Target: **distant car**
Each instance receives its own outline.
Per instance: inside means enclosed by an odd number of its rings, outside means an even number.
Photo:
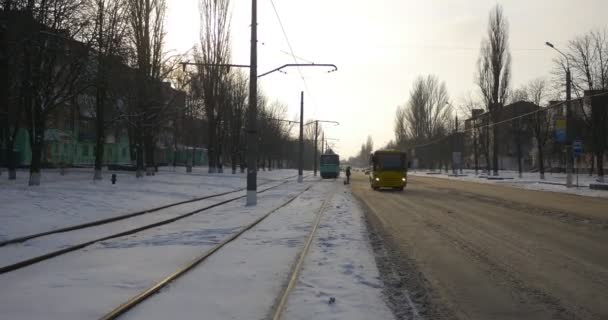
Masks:
[[[370,171],[369,169],[365,169],[364,172],[365,175],[369,175]]]

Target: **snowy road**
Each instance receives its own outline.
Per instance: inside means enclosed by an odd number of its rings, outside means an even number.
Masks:
[[[608,319],[608,249],[608,200],[554,192],[536,191],[496,184],[485,184],[428,177],[410,177],[406,192],[372,191],[365,175],[354,175],[353,191],[369,208],[371,223],[391,246],[389,251],[394,261],[393,270],[402,277],[395,282],[394,292],[399,294],[404,284],[424,309],[423,316],[432,319]]]
[[[383,288],[368,241],[362,214],[349,192],[339,181],[316,181],[299,184],[292,182],[259,195],[259,204],[256,208],[244,207],[243,201],[239,200],[175,222],[128,236],[105,241],[48,261],[0,275],[0,307],[3,317],[10,319],[98,319],[103,315],[239,230],[296,195],[303,193],[285,207],[273,213],[269,217],[151,298],[127,313],[123,318],[144,319],[190,318],[204,314],[207,319],[261,319],[269,316],[284,287],[322,201],[329,193],[336,193],[324,215],[296,287],[288,301],[285,319],[392,319],[392,314],[383,301],[382,292]],[[329,305],[327,297],[334,297],[336,302]]]

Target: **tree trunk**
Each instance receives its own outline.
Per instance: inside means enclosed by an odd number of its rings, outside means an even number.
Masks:
[[[595,170],[595,155],[592,155],[591,158],[591,164],[589,174],[589,176],[593,176],[593,174]]]
[[[474,137],[474,159],[475,171],[475,175],[478,175],[478,171],[479,161],[478,162],[479,155],[478,146],[477,135],[475,132]]]
[[[603,150],[600,150],[596,152],[598,178],[598,182],[604,183],[605,182],[604,175],[604,168],[603,164],[604,152]]]
[[[103,84],[99,84],[99,87],[97,88],[96,103],[96,149],[95,153],[94,176],[94,180],[102,180],[102,169],[104,153],[105,139],[105,130],[104,116],[105,94],[105,89],[103,88]]]
[[[9,133],[9,139],[7,143],[7,160],[8,176],[8,180],[16,180],[16,173],[17,161],[15,151],[15,142],[17,134],[19,130],[18,125]]]
[[[493,151],[492,158],[493,172],[493,176],[497,176],[500,174],[498,173],[499,169],[498,165],[499,163],[499,147],[498,130],[498,126],[495,125],[493,128]]]
[[[522,150],[521,143],[519,135],[519,133],[517,133],[518,136],[516,144],[517,151],[518,167],[518,175],[520,179],[523,177],[522,158]]]
[[[541,180],[545,180],[545,176],[544,159],[544,154],[543,145],[537,138],[538,161],[538,166],[540,177]]]
[[[42,116],[40,111],[36,110],[34,116],[34,125],[30,127],[29,131],[30,135],[30,141],[31,151],[32,157],[30,165],[30,176],[28,186],[40,186],[42,153],[44,135],[44,125],[42,120]]]
[[[209,138],[208,145],[208,173],[215,173],[216,171],[216,158],[215,147],[216,143],[215,134],[215,127],[214,120],[210,118],[209,120],[208,118],[208,140]]]
[[[136,164],[136,177],[139,178],[143,177],[144,165],[143,143],[143,139],[141,133],[137,133],[137,140],[135,148]]]
[[[239,153],[240,170],[241,173],[245,173],[245,167],[246,167],[244,154],[243,153]]]
[[[148,133],[148,134],[145,135],[145,139],[144,143],[145,151],[146,174],[146,176],[151,176],[155,175],[155,168],[154,149],[155,151],[154,139],[152,135]]]
[[[231,162],[232,174],[236,174],[237,166],[237,152],[234,150],[233,150],[231,158]]]

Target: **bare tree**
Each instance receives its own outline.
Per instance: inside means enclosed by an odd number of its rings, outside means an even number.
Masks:
[[[548,93],[548,89],[547,80],[543,78],[538,78],[530,81],[526,88],[527,96],[529,100],[528,101],[532,102],[537,105],[540,106],[544,104]]]
[[[230,77],[231,89],[231,96],[229,112],[227,116],[229,123],[230,130],[231,158],[232,174],[236,174],[237,168],[239,164],[244,162],[244,154],[242,136],[245,120],[245,113],[248,94],[248,82],[242,72],[237,72]]]
[[[509,95],[509,103],[515,103],[521,101],[528,101],[530,100],[527,88],[523,87],[525,88],[520,88],[512,91]]]
[[[21,11],[26,22],[25,33],[21,43],[22,54],[20,100],[20,106],[24,111],[26,116],[32,155],[29,186],[40,185],[40,174],[43,147],[47,121],[49,115],[76,97],[84,88],[82,80],[89,64],[90,35],[86,33],[86,27],[89,23],[84,14],[86,4],[84,0],[30,0],[25,2],[14,3],[13,9]]]
[[[166,0],[128,0],[129,16],[131,25],[130,32],[136,67],[136,91],[135,104],[129,113],[133,127],[131,131],[134,137],[136,157],[137,177],[143,177],[144,157],[144,145],[145,147],[146,175],[154,174],[154,133],[149,122],[153,118],[157,118],[158,110],[154,110],[154,103],[151,98],[153,91],[153,83],[161,81],[163,69],[164,23],[166,8]]]
[[[493,123],[499,122],[501,117],[501,111],[504,105],[509,91],[511,58],[508,41],[509,40],[508,23],[501,5],[496,5],[490,13],[489,18],[487,34],[487,38],[483,39],[481,45],[480,55],[477,68],[477,83]],[[493,148],[492,156],[493,174],[498,176],[499,136],[499,126],[493,125]]]
[[[199,7],[201,24],[200,35],[200,51],[197,57],[197,62],[201,64],[198,71],[198,80],[200,83],[201,95],[204,101],[205,114],[208,122],[208,139],[209,173],[216,172],[218,165],[218,148],[219,144],[218,133],[218,123],[220,123],[223,110],[220,110],[220,87],[227,77],[226,68],[215,66],[215,65],[228,63],[230,55],[230,33],[229,0],[200,0]]]
[[[407,126],[405,118],[405,113],[406,111],[405,106],[399,106],[396,111],[394,126],[394,134],[395,138],[394,143],[396,147],[405,149],[407,146],[409,140]]]
[[[448,103],[449,99],[445,83],[439,81],[436,76],[430,75],[431,76],[417,78],[410,93],[410,97],[408,103],[397,112],[397,116],[396,123],[401,126],[399,134],[409,138],[415,143],[426,142],[446,134],[449,123],[451,118],[452,108]],[[404,126],[406,132],[402,132]]]
[[[478,117],[481,112],[479,112],[482,108],[482,103],[475,97],[470,93],[470,92],[460,98],[460,111],[464,113],[468,117],[470,125],[469,131],[470,129],[469,137],[464,141],[470,142],[472,150],[475,172],[476,176],[478,173],[479,165],[480,141],[480,137],[482,130],[480,126]]]
[[[108,90],[112,69],[115,69],[120,62],[116,58],[121,54],[125,54],[124,49],[124,43],[127,33],[128,24],[126,18],[128,9],[126,0],[93,0],[91,14],[91,19],[94,23],[93,37],[94,37],[93,45],[96,52],[96,59],[97,69],[94,77],[95,99],[96,133],[95,163],[94,170],[94,180],[101,180],[105,141],[105,129],[107,125],[105,115],[105,110],[108,106]]]
[[[590,133],[595,161],[597,165],[598,180],[603,181],[604,177],[603,158],[606,151],[606,138],[608,124],[605,120],[605,108],[596,106],[603,103],[600,99],[587,99],[588,103],[583,99],[585,91],[597,93],[608,91],[608,32],[605,28],[601,30],[594,30],[579,36],[569,42],[567,54],[569,58],[572,75],[572,86],[574,94],[580,99],[572,102],[578,113],[583,115],[583,123]],[[556,62],[557,86],[564,88],[559,84],[564,77],[565,61],[559,58]]]

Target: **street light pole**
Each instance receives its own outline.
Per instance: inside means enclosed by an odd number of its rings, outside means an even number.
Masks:
[[[301,91],[301,97],[300,120],[300,127],[299,144],[299,148],[298,171],[298,182],[301,183],[303,182],[303,157],[304,147],[303,138],[304,116],[303,117],[304,109],[304,93],[305,92]]]
[[[569,57],[561,51],[556,48],[552,43],[546,41],[546,45],[550,47],[556,51],[560,54],[565,58],[567,63],[566,76],[566,150],[567,164],[566,172],[567,170],[566,184],[568,188],[573,188],[573,176],[574,160],[572,147],[573,131],[573,120],[571,104],[571,89],[572,83],[571,77]]]
[[[255,206],[257,203],[257,155],[258,151],[257,134],[257,58],[257,0],[252,0],[251,27],[250,60],[249,95],[247,134],[247,142],[248,146],[247,155],[247,189],[246,206]]]
[[[315,145],[314,150],[314,175],[316,178],[317,174],[317,169],[318,159],[317,161],[318,156],[317,152],[318,146],[318,124],[319,120],[315,121],[315,126],[314,147]]]
[[[324,154],[325,152],[325,144],[324,131],[322,135],[322,139],[321,143],[322,141],[321,150],[321,154]]]

